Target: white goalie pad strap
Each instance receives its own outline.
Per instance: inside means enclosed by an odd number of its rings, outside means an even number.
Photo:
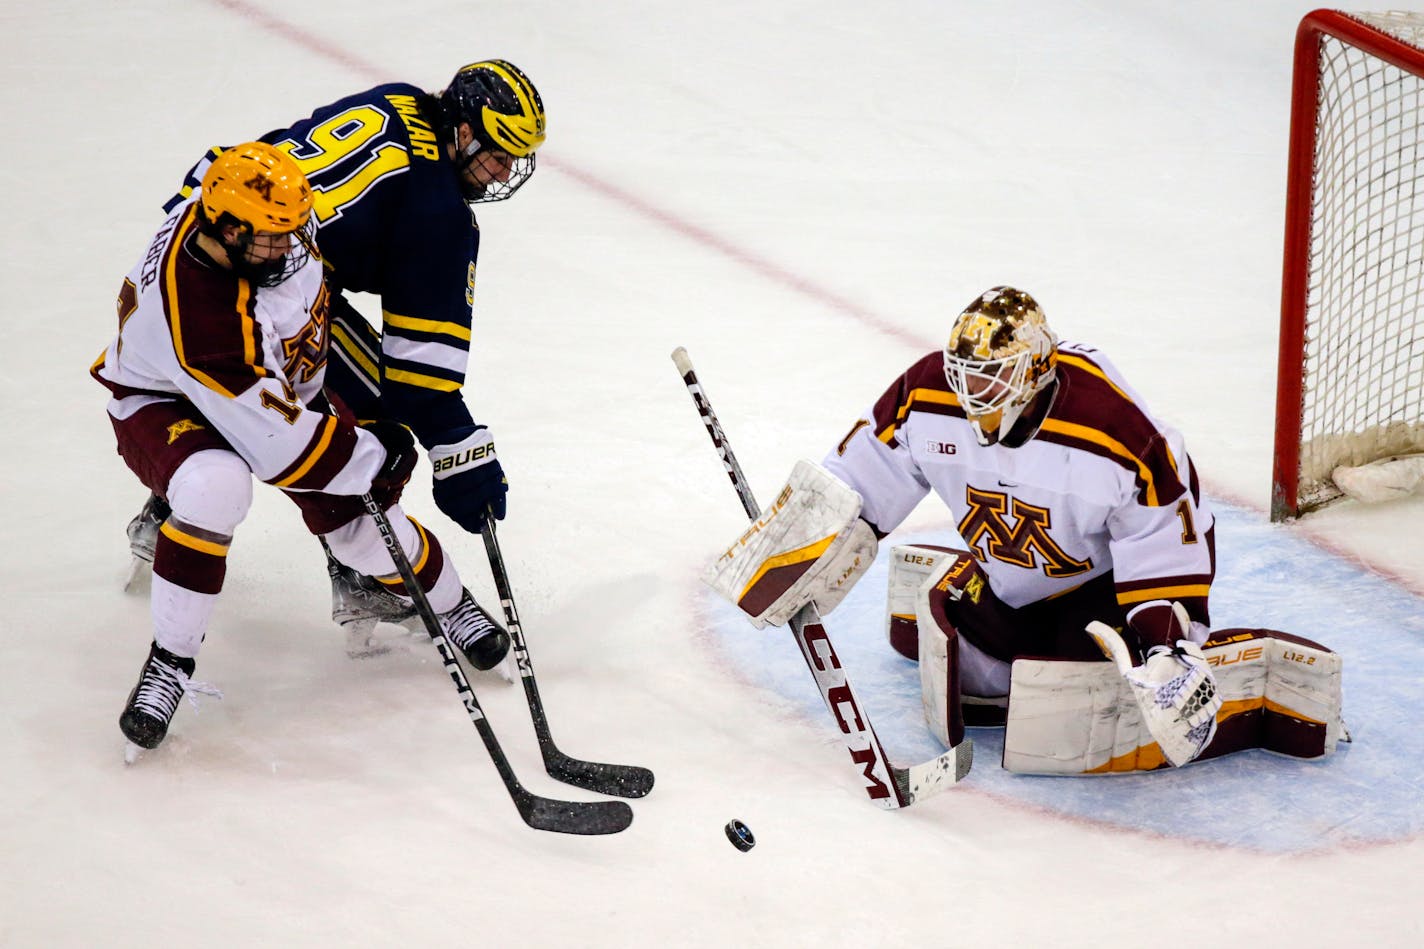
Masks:
[[[949,706],[950,687],[949,676],[958,674],[958,670],[951,668],[948,637],[942,632],[927,624],[921,624],[918,643],[923,715],[930,732],[946,747],[952,747],[953,743],[950,735]]]
[[[1090,775],[1127,773],[1163,767],[1167,760],[1145,725],[1133,688],[1112,663],[1022,659],[1014,661],[1003,765],[1016,773]],[[1341,715],[1341,658],[1320,645],[1270,630],[1220,630],[1202,649],[1203,658],[1213,671],[1221,704],[1216,714],[1217,732],[1202,754],[1207,757],[1256,747],[1297,757],[1312,758],[1330,755],[1345,735]]]
[[[709,566],[701,577],[714,591],[746,613],[756,627],[784,625],[801,607],[813,601],[824,614],[834,609],[873,562],[879,545],[872,529],[859,517],[861,498],[855,491],[816,464],[800,460],[774,503]]]

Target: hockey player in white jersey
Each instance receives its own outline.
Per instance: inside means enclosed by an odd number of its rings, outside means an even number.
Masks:
[[[896,380],[823,462],[826,469],[861,495],[863,517],[881,538],[901,522],[930,489],[954,512],[963,547],[944,559],[929,610],[947,637],[958,638],[958,685],[971,706],[1002,705],[1009,694],[1011,662],[1018,656],[1065,659],[1097,659],[1109,648],[1084,630],[1094,622],[1125,638],[1130,656],[1148,666],[1134,675],[1178,682],[1183,750],[1180,764],[1202,750],[1214,727],[1212,674],[1196,650],[1208,633],[1208,597],[1215,570],[1214,523],[1179,432],[1157,420],[1112,363],[1094,348],[1056,340],[1034,298],[1011,287],[995,287],[976,298],[956,320],[944,350],[921,358]],[[891,637],[896,650],[916,659],[917,638]]]
[[[392,421],[358,423],[327,401],[322,389],[329,343],[329,302],[320,259],[311,236],[311,190],[295,161],[271,145],[255,142],[225,151],[208,169],[193,200],[174,209],[123,283],[118,296],[119,333],[90,370],[112,393],[108,408],[120,454],[139,479],[171,508],[158,533],[154,554],[151,605],[154,635],[147,659],[119,720],[126,738],[144,749],[158,746],[184,693],[206,689],[191,679],[214,604],[222,588],[229,544],[251,505],[253,476],[279,488],[299,506],[308,529],[324,539],[338,561],[404,595],[404,587],[360,498],[369,492],[385,509],[447,636],[478,669],[494,668],[508,650],[509,638],[470,597],[434,535],[404,515],[396,502],[417,460],[410,432]]]
[[[1092,347],[1057,340],[1030,294],[997,286],[976,298],[956,317],[944,349],[921,357],[893,382],[818,466],[800,461],[775,502],[710,565],[705,579],[760,626],[783,624],[808,601],[829,614],[875,558],[879,540],[899,525],[932,489],[955,516],[958,536],[941,545],[900,546],[892,550],[886,628],[893,648],[919,662],[926,723],[948,748],[961,745],[966,725],[1006,724],[1004,767],[1025,773],[1106,774],[1153,769],[1256,747],[1306,759],[1328,756],[1342,739],[1340,657],[1318,643],[1272,629],[1209,629],[1208,598],[1215,574],[1214,523],[1180,434],[1154,417],[1111,361]]]
[[[1058,342],[1031,295],[1009,287],[995,287],[974,300],[955,321],[946,348],[923,356],[894,382],[824,460],[821,467],[800,465],[775,507],[717,561],[708,582],[760,622],[783,622],[807,599],[829,612],[875,557],[876,541],[898,526],[932,489],[955,514],[963,545],[935,550],[939,570],[924,614],[890,626],[892,645],[916,659],[927,621],[934,627],[938,683],[937,731],[951,747],[963,740],[960,695],[971,708],[1006,707],[1012,663],[1017,656],[1100,660],[1120,636],[1143,669],[1126,668],[1129,679],[1141,679],[1151,701],[1166,700],[1163,744],[1184,748],[1175,758],[1189,761],[1211,737],[1215,699],[1209,670],[1195,649],[1207,635],[1208,595],[1214,574],[1213,525],[1180,435],[1154,418],[1112,364],[1090,347]]]

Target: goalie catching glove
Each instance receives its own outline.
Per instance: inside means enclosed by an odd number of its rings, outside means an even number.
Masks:
[[[785,625],[805,604],[813,602],[823,614],[831,611],[875,560],[878,543],[872,528],[859,517],[862,501],[855,491],[819,466],[803,460],[797,463],[787,483],[766,510],[704,573],[702,578],[713,590],[746,613],[757,628]]]
[[[1132,664],[1128,649],[1119,632],[1101,622],[1093,621],[1085,627],[1108,659],[1113,661],[1130,686],[1148,731],[1171,766],[1180,767],[1196,758],[1216,734],[1216,717],[1222,703],[1212,672],[1199,645],[1185,638],[1177,640],[1175,646],[1158,645],[1151,648],[1144,663],[1136,668]],[[1186,610],[1180,603],[1173,603],[1171,608],[1175,620],[1184,634],[1191,626]]]

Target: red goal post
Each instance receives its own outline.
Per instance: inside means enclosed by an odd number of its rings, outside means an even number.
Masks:
[[[1424,13],[1351,14],[1319,9],[1305,16],[1297,31],[1293,81],[1271,514],[1273,521],[1296,516],[1342,496],[1330,477],[1338,466],[1356,467],[1381,459],[1424,451]]]

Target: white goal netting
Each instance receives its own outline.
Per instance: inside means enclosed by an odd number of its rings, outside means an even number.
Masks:
[[[1340,495],[1330,476],[1337,466],[1357,466],[1386,457],[1424,451],[1424,78],[1325,34],[1321,46],[1305,341],[1300,453],[1299,504],[1304,511]],[[1350,16],[1416,48],[1424,49],[1424,13],[1349,14]]]

